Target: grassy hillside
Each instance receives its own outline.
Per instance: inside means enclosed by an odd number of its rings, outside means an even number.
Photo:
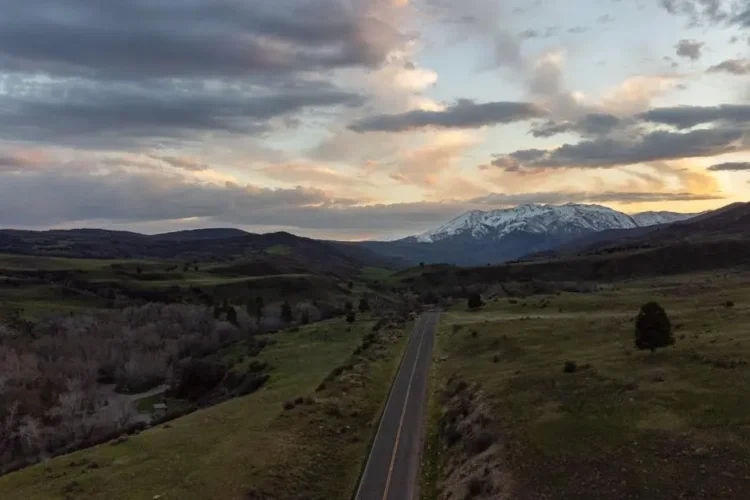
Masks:
[[[249,259],[269,267],[263,274],[283,274],[295,271],[289,269],[302,268],[317,274],[331,274],[341,277],[356,274],[364,265],[387,266],[398,265],[398,260],[385,257],[359,245],[305,238],[286,233],[253,234],[231,229],[215,229],[177,232],[158,235],[146,235],[128,232],[90,229],[73,230],[34,231],[0,230],[0,253],[63,257],[105,259],[169,259],[182,263],[205,262],[222,262]]]
[[[119,444],[106,444],[49,461],[0,478],[0,490],[3,499],[43,500],[64,498],[87,499],[180,499],[184,498],[229,499],[264,498],[349,499],[375,429],[373,425],[388,392],[406,337],[401,329],[382,329],[376,334],[370,333],[373,322],[362,321],[350,326],[339,319],[280,333],[271,337],[278,342],[262,351],[260,358],[271,365],[271,379],[260,392],[205,409],[138,434]],[[231,348],[221,354],[229,359],[235,356]]]
[[[249,258],[223,262],[190,263],[161,259],[83,259],[6,254],[0,254],[0,312],[12,309],[22,309],[24,318],[35,319],[56,314],[111,307],[128,303],[157,302],[175,302],[203,304],[226,299],[237,305],[243,305],[254,297],[263,296],[267,303],[283,300],[297,301],[304,300],[317,300],[341,303],[351,294],[347,287],[348,280],[326,275],[314,274],[301,265],[289,266],[275,266],[267,261],[271,258]]]
[[[43,457],[66,453],[147,426],[155,403],[167,398],[170,418],[201,406],[199,411],[127,438],[55,458],[0,478],[0,498],[67,498],[254,498],[315,499],[348,498],[353,490],[404,345],[403,310],[394,323],[375,322],[368,311],[390,315],[394,299],[389,289],[375,290],[370,285],[391,275],[386,262],[352,245],[315,241],[284,234],[250,235],[232,230],[192,231],[153,236],[93,230],[43,232],[0,231],[0,276],[0,470],[16,470]],[[343,315],[346,307],[358,307],[355,324],[349,326]]]
[[[503,265],[466,268],[449,265],[431,265],[399,272],[394,275],[402,286],[410,287],[420,292],[430,290],[442,295],[457,297],[465,293],[467,287],[503,287],[515,283],[522,283],[531,288],[544,282],[609,282],[623,280],[633,277],[647,278],[655,276],[675,276],[687,273],[714,271],[719,272],[724,269],[748,268],[747,256],[750,251],[750,238],[741,235],[707,237],[695,240],[682,240],[660,244],[641,244],[633,246],[618,245],[599,249],[586,253],[540,258],[532,260],[507,263]]]
[[[435,382],[443,395],[434,394],[429,458],[432,469],[425,471],[427,499],[453,497],[590,499],[599,498],[686,498],[697,494],[713,498],[742,498],[750,477],[750,400],[744,396],[750,380],[750,331],[745,327],[750,314],[750,274],[729,272],[625,282],[601,288],[596,294],[565,293],[521,299],[499,299],[472,313],[462,303],[443,315],[436,350]],[[634,318],[641,304],[654,299],[665,307],[675,328],[676,344],[652,354],[634,349]],[[565,362],[575,363],[575,370],[564,373]]]

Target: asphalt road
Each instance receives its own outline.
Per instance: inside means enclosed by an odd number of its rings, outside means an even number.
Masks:
[[[439,313],[427,312],[419,317],[412,332],[411,337],[392,388],[356,495],[354,500],[411,500],[415,498],[422,447],[423,426],[425,414],[428,381],[434,337],[434,331],[438,321]]]

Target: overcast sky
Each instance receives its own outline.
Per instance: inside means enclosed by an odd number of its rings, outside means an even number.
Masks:
[[[34,0],[0,0],[0,226],[21,228],[98,227],[153,232],[202,227],[233,226],[257,232],[284,230],[307,236],[344,239],[389,238],[417,233],[473,208],[490,209],[525,203],[599,203],[628,212],[648,210],[701,211],[750,198],[750,11],[746,0]]]

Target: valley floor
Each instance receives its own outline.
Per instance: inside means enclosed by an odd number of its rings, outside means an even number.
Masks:
[[[430,429],[423,473],[423,498],[551,499],[746,498],[750,487],[750,357],[750,272],[724,272],[602,285],[596,293],[583,294],[566,293],[515,299],[495,298],[477,312],[467,310],[464,302],[443,315],[436,344]],[[675,329],[676,345],[652,353],[634,349],[634,318],[640,306],[653,299],[664,305]]]

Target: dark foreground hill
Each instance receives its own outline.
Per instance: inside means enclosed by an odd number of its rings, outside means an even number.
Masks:
[[[587,255],[649,249],[660,247],[686,245],[699,246],[710,243],[713,247],[723,241],[729,246],[737,244],[737,240],[750,239],[750,203],[735,203],[714,211],[706,213],[689,220],[645,228],[603,231],[577,239],[554,251],[536,255],[536,257],[546,257],[578,255]]]
[[[235,229],[210,229],[147,235],[132,232],[90,229],[44,231],[0,230],[0,253],[79,258],[114,259],[149,259],[154,258],[196,262],[250,259],[254,266],[269,266],[268,272],[263,273],[259,268],[255,270],[256,274],[275,274],[287,272],[299,272],[302,268],[312,273],[346,275],[367,266],[392,267],[401,264],[397,259],[382,256],[369,249],[346,243],[323,241],[300,237],[284,232],[264,234],[254,234]]]

